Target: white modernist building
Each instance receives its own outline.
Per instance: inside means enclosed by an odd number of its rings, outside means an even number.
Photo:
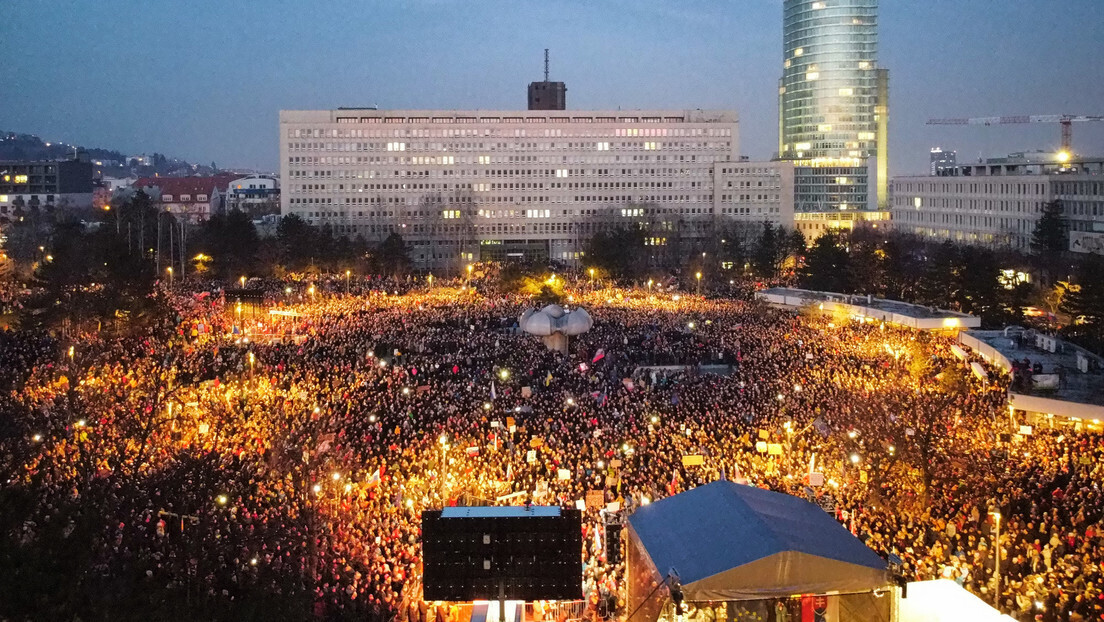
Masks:
[[[410,244],[417,267],[457,270],[470,261],[514,258],[579,264],[587,239],[605,227],[636,226],[644,229],[655,260],[665,254],[686,255],[735,222],[793,225],[793,167],[788,162],[750,163],[738,158],[738,118],[733,111],[470,111],[339,109],[280,112],[281,213],[298,215],[312,224],[332,226],[338,234],[359,235],[374,243],[397,231]]]
[[[960,165],[938,177],[924,176],[897,177],[892,180],[892,225],[894,229],[936,239],[1026,250],[1030,245],[1036,221],[1044,204],[1055,200],[1060,201],[1070,229],[1071,251],[1100,252],[1104,247],[1104,159],[1067,159],[1059,154],[1014,154],[1006,158],[990,160],[984,163]]]

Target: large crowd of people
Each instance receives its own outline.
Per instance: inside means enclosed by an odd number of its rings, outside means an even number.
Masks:
[[[822,505],[910,580],[950,578],[1020,620],[1104,620],[1104,492],[1104,439],[1057,424],[1014,436],[1001,374],[978,380],[951,351],[952,338],[842,318],[801,316],[740,297],[709,297],[653,291],[568,287],[563,305],[585,307],[596,323],[563,354],[516,330],[517,317],[534,302],[476,282],[419,283],[340,276],[320,280],[248,281],[241,301],[216,282],[170,292],[171,318],[136,335],[84,335],[71,340],[11,331],[0,334],[4,442],[0,459],[9,504],[0,541],[20,549],[4,558],[24,564],[6,607],[77,607],[88,602],[117,603],[120,618],[140,610],[156,618],[182,606],[229,618],[282,610],[286,617],[452,622],[457,608],[420,599],[420,512],[452,504],[585,504],[582,615],[602,620],[626,617],[623,563],[601,528],[604,503],[629,513],[642,505],[722,477],[809,498]],[[61,554],[78,585],[56,586],[26,570],[28,559]],[[601,491],[602,504],[586,504],[590,491]],[[701,455],[702,465],[684,465],[685,455]]]

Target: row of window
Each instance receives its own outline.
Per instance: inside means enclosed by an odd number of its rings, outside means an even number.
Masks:
[[[526,130],[522,129],[511,130],[498,128],[471,129],[465,128],[430,129],[426,128],[404,129],[360,129],[288,128],[287,138],[337,138],[341,139],[423,137],[428,138],[442,138],[488,136],[537,137],[730,137],[734,134],[732,129],[727,127],[700,127],[696,128],[601,128],[581,130],[561,129]]]

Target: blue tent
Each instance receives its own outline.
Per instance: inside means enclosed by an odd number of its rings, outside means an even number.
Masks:
[[[791,595],[870,592],[891,585],[886,562],[819,507],[801,498],[720,480],[639,508],[630,518],[630,571],[649,573],[652,586],[673,571],[678,577],[687,602],[745,600],[787,597]],[[644,577],[637,576],[631,582],[641,584]],[[633,564],[634,555],[641,563]]]

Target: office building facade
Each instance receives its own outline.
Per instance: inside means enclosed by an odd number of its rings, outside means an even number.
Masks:
[[[655,256],[682,254],[705,244],[728,221],[771,222],[792,226],[792,204],[787,197],[789,163],[751,163],[738,160],[738,116],[732,111],[454,111],[341,109],[317,111],[280,111],[281,213],[297,214],[312,224],[332,226],[337,234],[359,236],[376,243],[395,231],[410,244],[416,268],[453,272],[469,262],[484,259],[550,260],[580,266],[586,241],[598,231],[619,226],[642,227]]]
[[[62,161],[0,161],[0,215],[8,216],[18,208],[40,207],[61,208],[91,208],[93,201],[93,163],[83,160],[66,160]]]
[[[783,4],[783,75],[779,85],[779,159],[793,161],[795,168],[795,206],[800,213],[855,209],[862,210],[886,205],[888,200],[888,71],[877,68],[877,0],[785,0]]]
[[[894,178],[892,184],[893,205],[891,211],[893,229],[929,238],[1025,251],[1029,250],[1036,221],[1046,203],[1059,200],[1069,227],[1071,251],[1095,252],[1104,245],[1104,158],[1075,160],[1063,162],[1053,155],[1040,158],[1017,153],[1014,157],[990,160],[985,163],[960,165],[944,176],[910,176]]]

